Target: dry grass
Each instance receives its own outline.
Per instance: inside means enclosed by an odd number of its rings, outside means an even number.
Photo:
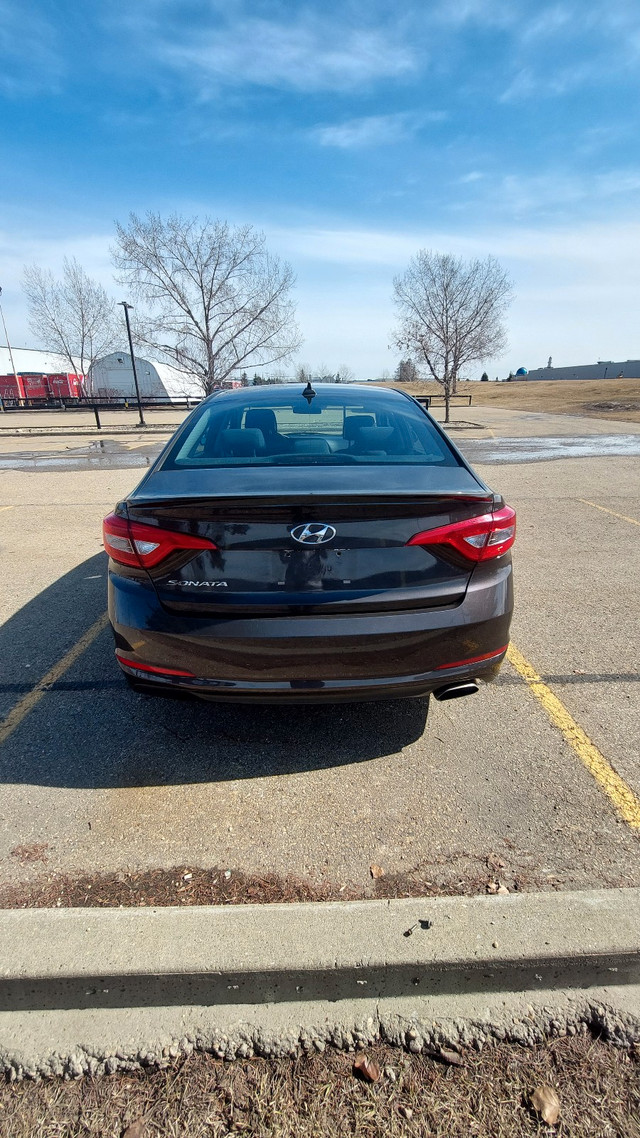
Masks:
[[[472,406],[491,406],[508,410],[515,410],[579,415],[624,421],[640,422],[640,379],[586,381],[540,381],[505,383],[461,382],[458,386],[459,395],[472,395]],[[419,382],[404,387],[411,394],[430,394],[439,396],[438,402],[442,402],[442,388],[435,383]],[[397,387],[402,386],[391,383],[384,386]]]
[[[171,869],[72,875],[53,874],[28,883],[0,885],[0,908],[107,907],[128,906],[225,905],[236,904],[349,900],[354,898],[354,892],[347,887],[341,889],[328,882],[313,882],[292,876],[282,877],[276,874],[249,875],[237,870],[231,871],[220,868],[205,869],[179,865]]]
[[[373,1138],[408,1136],[424,1138],[523,1138],[543,1134],[565,1138],[640,1138],[640,1058],[586,1037],[573,1037],[529,1050],[509,1044],[463,1055],[464,1067],[450,1067],[424,1056],[410,1056],[382,1044],[369,1051],[384,1073],[378,1083],[367,1084],[354,1076],[352,1055],[333,1052],[295,1060],[254,1059],[227,1064],[202,1053],[163,1070],[122,1073],[95,1080],[26,1082],[0,1087],[0,1135],[5,1138],[118,1138],[140,1119],[128,1138],[213,1138],[242,1133],[261,1138],[334,1138],[345,1135]],[[551,1130],[535,1116],[528,1101],[532,1091],[543,1083],[554,1087],[561,1100],[560,1122]]]
[[[526,871],[508,866],[506,851],[501,859],[491,853],[486,857],[460,852],[415,865],[401,874],[389,873],[368,881],[366,886],[267,873],[248,874],[236,869],[204,868],[184,865],[166,869],[72,875],[53,872],[26,882],[0,884],[0,909],[39,908],[204,905],[225,905],[362,900],[376,898],[431,897],[485,894],[492,882],[499,880],[512,892],[562,888],[564,880],[529,867]],[[602,884],[619,885],[619,880],[600,877]]]

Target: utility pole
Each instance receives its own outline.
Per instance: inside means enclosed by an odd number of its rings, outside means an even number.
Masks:
[[[135,389],[138,406],[139,416],[139,425],[146,426],[144,418],[139,388],[134,352],[130,325],[129,310],[134,307],[124,300],[123,302],[118,302],[124,309],[126,325],[132,365]]]
[[[21,397],[21,391],[12,350],[9,339],[5,320],[1,304],[0,305],[0,316],[2,320],[7,346],[9,351],[10,361],[16,384],[16,388],[18,399]],[[4,405],[0,397],[0,410],[4,413]],[[2,294],[2,289],[0,286],[0,297]]]

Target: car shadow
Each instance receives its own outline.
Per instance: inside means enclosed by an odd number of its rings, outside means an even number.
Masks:
[[[423,735],[427,718],[427,700],[414,699],[319,706],[234,705],[200,701],[165,699],[133,692],[127,687],[115,662],[111,632],[107,627],[50,686],[0,747],[0,778],[2,782],[72,788],[115,788],[213,782],[284,775],[368,761],[398,753]],[[5,718],[106,610],[106,559],[104,554],[97,554],[57,580],[10,618],[0,631],[0,658],[3,662],[3,679],[0,685],[0,715]]]

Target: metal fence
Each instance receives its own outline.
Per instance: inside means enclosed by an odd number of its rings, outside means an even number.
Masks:
[[[96,428],[103,429],[99,412],[138,411],[137,401],[133,399],[125,399],[92,401],[62,398],[53,400],[49,399],[0,400],[0,410],[6,414],[1,416],[0,427],[11,428],[11,414],[16,413],[44,411],[91,412],[95,418]],[[142,400],[143,410],[190,410],[202,400],[195,398],[190,398],[179,401]],[[48,423],[47,428],[65,429],[67,424]]]
[[[414,398],[420,403],[424,405],[429,409],[435,398],[442,401],[439,405],[444,405],[445,401],[444,395],[416,395]],[[456,393],[449,396],[450,401],[457,400],[463,401],[463,405],[470,406],[472,405],[472,395],[462,394],[458,394]]]

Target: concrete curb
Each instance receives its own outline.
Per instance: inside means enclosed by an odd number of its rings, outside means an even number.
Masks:
[[[497,1037],[531,1043],[547,1035],[585,1030],[594,1027],[624,1046],[640,1040],[640,888],[562,893],[283,905],[174,908],[11,910],[0,913],[0,1066],[12,1075],[96,1071],[167,1061],[198,1046],[226,1058],[254,1054],[287,1054],[334,1045],[354,1048],[381,1036],[416,1051],[440,1042],[460,1041],[480,1046]]]

